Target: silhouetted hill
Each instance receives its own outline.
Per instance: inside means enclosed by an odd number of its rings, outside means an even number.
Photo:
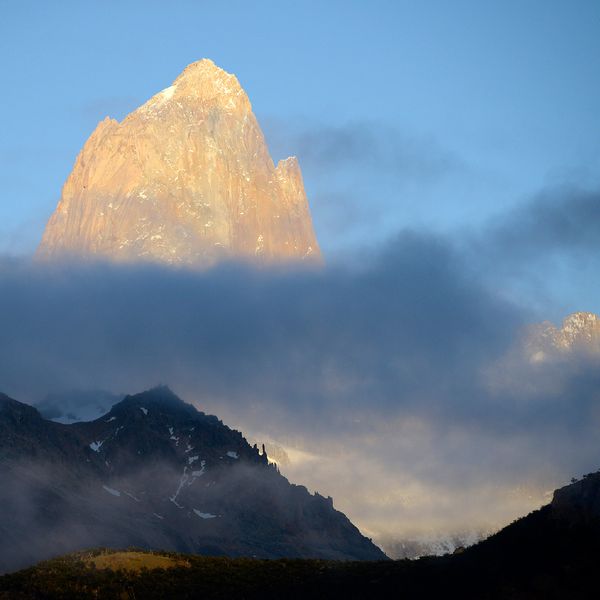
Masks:
[[[600,489],[600,475],[594,473],[582,481],[557,491],[551,504],[520,519],[485,541],[457,554],[416,560],[366,562],[297,560],[262,560],[211,558],[179,555],[144,556],[137,553],[104,555],[102,551],[80,553],[44,563],[22,572],[0,578],[0,588],[11,598],[202,598],[221,599],[239,597],[248,599],[303,598],[391,598],[532,599],[556,600],[598,598],[597,566],[600,558],[600,523],[596,512],[588,507],[595,507],[595,490]]]

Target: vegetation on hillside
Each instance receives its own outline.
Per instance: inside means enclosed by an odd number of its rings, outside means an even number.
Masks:
[[[128,554],[101,549],[73,554],[41,563],[35,567],[0,577],[0,598],[36,598],[159,599],[164,598],[243,599],[346,598],[434,598],[521,599],[538,598],[546,600],[596,598],[597,566],[600,559],[600,525],[598,521],[577,523],[555,517],[549,505],[514,523],[489,539],[458,554],[410,561],[352,562],[312,560],[266,560],[195,556],[161,552],[147,553],[133,550]]]

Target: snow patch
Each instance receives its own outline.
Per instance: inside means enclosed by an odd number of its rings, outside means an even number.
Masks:
[[[237,452],[233,451],[228,451],[227,454],[228,457],[235,459],[239,459],[239,456]]]
[[[105,440],[101,441],[95,441],[89,444],[89,446],[93,451],[98,452],[99,452],[101,447],[103,444]]]
[[[201,477],[205,472],[205,467],[206,461],[202,460],[200,464],[201,468],[202,469],[198,470],[192,471],[192,477],[194,478]]]
[[[143,413],[144,415],[148,415],[148,409],[144,408],[145,407],[140,407],[140,409]]]
[[[186,466],[180,479],[178,487],[174,495],[168,499],[173,503],[179,508],[184,508],[176,501],[184,485],[188,482],[187,467]]]
[[[115,418],[117,417],[113,416],[111,417],[105,421],[105,422],[109,423],[107,422],[111,422],[117,419]]]
[[[176,90],[177,85],[171,85],[160,92],[161,100],[166,101],[170,100],[173,96]]]
[[[105,485],[103,485],[102,488],[108,493],[116,497],[120,497],[121,496],[121,492],[115,489],[109,487]]]
[[[123,493],[131,498],[137,502],[141,502],[140,501],[136,496],[135,497],[132,493],[125,491]]]
[[[208,513],[202,512],[196,509],[193,509],[194,513],[198,516],[203,519],[212,519],[217,517],[218,516],[211,513]]]

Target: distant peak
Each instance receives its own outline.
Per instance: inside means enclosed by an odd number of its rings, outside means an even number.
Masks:
[[[581,327],[589,324],[593,324],[599,321],[600,319],[595,313],[589,312],[580,311],[571,314],[566,317],[563,321],[563,327],[570,325],[577,325]]]

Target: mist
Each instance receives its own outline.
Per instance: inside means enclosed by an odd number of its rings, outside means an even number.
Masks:
[[[321,268],[255,268],[241,264],[225,264],[203,272],[154,266],[70,262],[51,264],[4,258],[0,263],[0,389],[16,399],[36,404],[48,395],[76,390],[105,390],[114,394],[135,393],[164,382],[185,399],[250,437],[280,444],[291,459],[281,471],[293,481],[328,496],[367,534],[377,539],[495,529],[549,500],[551,490],[574,476],[600,467],[598,360],[597,356],[557,356],[545,363],[533,364],[523,350],[524,327],[557,312],[556,306],[547,305],[545,314],[517,293],[523,271],[509,268],[520,246],[513,242],[505,260],[497,251],[504,230],[498,225],[486,246],[424,232],[404,230],[379,248],[352,254],[354,259]],[[568,239],[560,238],[561,252],[568,250]]]

